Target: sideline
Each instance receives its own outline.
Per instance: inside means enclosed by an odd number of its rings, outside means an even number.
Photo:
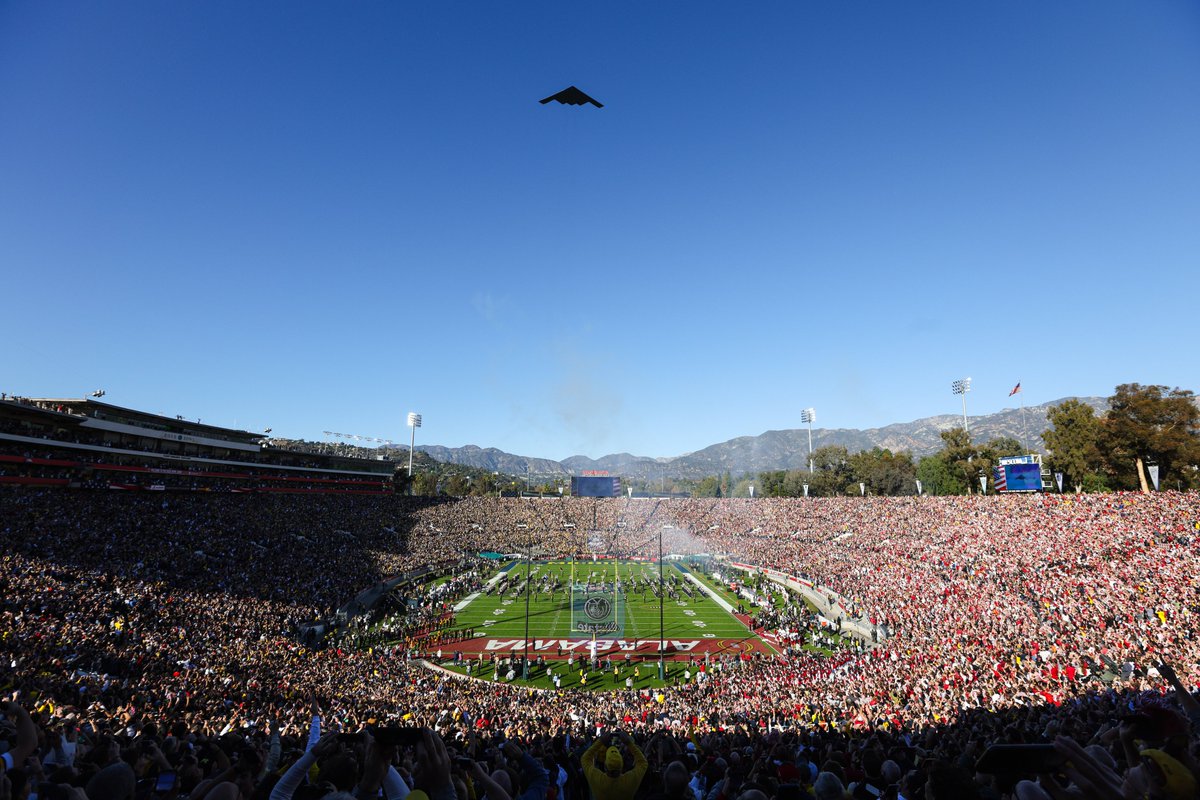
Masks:
[[[454,606],[452,610],[456,613],[461,611],[480,596],[481,592],[477,591],[469,595]],[[500,577],[507,572],[503,569],[487,581],[485,585],[490,586],[499,581]]]
[[[501,682],[492,681],[486,678],[477,677],[469,674],[463,674],[438,665],[427,659],[412,659],[415,663],[433,672],[450,678],[454,678],[482,683],[494,686],[498,684],[516,690],[526,690],[541,693],[555,693],[563,690],[547,689],[530,686],[523,686]]]
[[[682,570],[685,576],[696,585],[734,619],[738,621],[752,636],[757,638],[769,651],[779,655],[783,655],[778,642],[774,641],[774,635],[769,640],[764,633],[754,629],[746,620],[750,618],[746,615],[739,616],[735,608],[727,601],[721,597],[711,588],[694,575],[690,569]],[[742,620],[742,616],[747,618]]]
[[[890,638],[882,627],[872,625],[866,617],[857,618],[850,616],[845,606],[845,598],[829,589],[816,585],[811,585],[795,577],[776,570],[731,561],[726,563],[751,575],[758,571],[775,584],[780,585],[799,593],[815,605],[819,615],[833,625],[837,625],[837,619],[841,617],[842,633],[848,633],[860,639],[873,649]],[[826,593],[834,598],[831,603]],[[872,638],[874,632],[876,639]]]
[[[730,603],[719,596],[709,587],[697,578],[697,577],[689,571],[685,573],[685,577],[697,586],[724,610],[731,615],[735,614],[735,609]]]

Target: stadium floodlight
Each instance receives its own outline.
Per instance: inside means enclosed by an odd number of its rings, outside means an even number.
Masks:
[[[529,649],[530,598],[531,578],[532,540],[532,528],[526,523],[517,523],[515,528],[528,530],[526,558],[525,613],[525,631],[522,672],[522,679],[529,680]]]
[[[412,490],[413,462],[413,454],[415,442],[415,430],[422,426],[422,415],[414,412],[409,412],[407,416],[407,425],[411,428],[410,445],[410,454],[408,468],[408,474],[410,485],[410,494]]]
[[[953,394],[962,396],[963,416],[963,423],[964,431],[969,433],[967,418],[966,401],[966,393],[970,392],[972,377],[967,377],[952,382],[952,390]]]
[[[814,472],[814,468],[812,455],[813,451],[812,440],[812,423],[815,422],[816,414],[814,408],[810,407],[801,410],[801,421],[807,424],[809,429],[808,432],[809,468],[810,473]]]

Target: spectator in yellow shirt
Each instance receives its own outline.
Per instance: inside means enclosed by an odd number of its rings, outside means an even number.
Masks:
[[[626,732],[616,731],[614,737],[599,737],[584,754],[581,760],[584,774],[590,788],[593,800],[632,800],[638,789],[648,766],[647,758]],[[633,757],[634,764],[631,769],[625,771],[625,759],[620,749],[615,743],[618,738]],[[596,763],[603,753],[604,762],[602,770]]]

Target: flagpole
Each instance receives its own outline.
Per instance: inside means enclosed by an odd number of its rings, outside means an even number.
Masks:
[[[1022,395],[1019,399],[1020,410],[1022,422],[1022,438],[1021,445],[1023,449],[1030,447],[1026,417],[1023,399],[1023,391],[1022,382],[1020,380],[1009,394],[1010,398],[1013,394]]]
[[[1023,392],[1019,392],[1020,398],[1020,404],[1022,421],[1023,435],[1024,439],[1028,442],[1028,434],[1026,418],[1023,400]],[[1028,443],[1027,446],[1032,447]]]

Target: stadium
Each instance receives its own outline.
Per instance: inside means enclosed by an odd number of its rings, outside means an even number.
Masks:
[[[1196,705],[1199,496],[1194,492],[727,499],[607,496],[421,498],[396,491],[392,462],[269,444],[266,436],[123,408],[97,400],[6,398],[0,401],[0,517],[4,530],[3,618],[9,780],[35,785],[34,762],[49,784],[103,782],[128,763],[137,793],[199,796],[221,780],[262,797],[320,767],[308,794],[362,785],[393,798],[390,732],[418,728],[436,735],[397,756],[408,780],[431,796],[449,786],[460,799],[497,779],[510,784],[485,790],[587,797],[585,743],[612,747],[613,770],[650,771],[646,791],[746,792],[803,797],[829,785],[891,787],[897,796],[1009,796],[1019,779],[1059,774],[1105,798],[1117,776],[1110,766],[1136,747],[1170,769],[1193,763]],[[979,756],[1001,742],[1021,755],[999,766]],[[458,758],[441,779],[418,761]]]
[[[1200,403],[1193,329],[1200,250],[1200,1],[1009,2],[329,2],[325,0],[0,1],[0,559],[0,800],[1200,800]]]

